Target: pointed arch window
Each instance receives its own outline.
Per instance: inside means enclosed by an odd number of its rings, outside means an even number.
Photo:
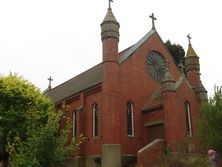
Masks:
[[[96,104],[93,104],[92,110],[93,122],[93,127],[92,125],[93,129],[93,137],[97,137],[98,135],[98,104],[94,103]]]
[[[128,102],[127,105],[127,132],[128,136],[134,136],[134,120],[133,107],[133,103],[132,102]]]
[[[185,102],[185,109],[186,123],[186,128],[187,136],[192,136],[192,128],[191,115],[190,104],[187,102]]]
[[[75,111],[73,111],[72,119],[73,133],[74,138],[75,137],[77,133],[77,112]]]

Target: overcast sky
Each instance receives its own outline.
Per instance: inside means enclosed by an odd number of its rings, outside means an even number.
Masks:
[[[100,33],[100,24],[103,20],[107,11],[108,5],[108,0],[83,0],[79,1],[75,0],[0,0],[0,74],[7,75],[11,72],[17,73],[27,79],[42,90],[48,87],[48,82],[47,78],[51,75],[53,79],[52,88],[99,63],[102,61],[102,53]],[[120,51],[130,46],[136,42],[151,29],[151,20],[148,16],[153,12],[157,18],[156,28],[163,41],[170,39],[172,43],[177,43],[181,45],[187,50],[188,42],[186,35],[190,33],[192,37],[191,42],[193,47],[200,58],[201,78],[210,96],[214,91],[214,85],[222,86],[222,54],[220,53],[222,46],[221,40],[222,38],[222,12],[220,0],[129,0],[115,0],[112,4],[113,13],[120,24],[120,38],[119,49]]]

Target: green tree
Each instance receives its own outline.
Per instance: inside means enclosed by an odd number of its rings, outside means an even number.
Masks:
[[[200,146],[201,145],[203,150],[205,151],[211,147],[213,147],[221,157],[222,155],[222,122],[222,87],[216,87],[215,89],[215,93],[213,97],[209,99],[208,103],[203,106],[201,110],[201,115],[198,128],[198,134],[200,142]]]
[[[176,65],[177,65],[181,62],[185,62],[184,61],[185,52],[182,46],[178,44],[171,44],[170,40],[168,40],[165,42],[165,46],[166,46],[173,57]]]
[[[9,76],[0,76],[0,161],[3,161],[3,166],[7,167],[10,159],[11,165],[16,167],[23,166],[38,167],[44,167],[45,162],[49,166],[56,166],[66,159],[73,149],[77,149],[82,140],[68,142],[68,140],[70,125],[59,131],[59,123],[63,116],[62,112],[56,112],[53,104],[50,99],[41,94],[40,90],[26,80],[19,76],[10,74]]]
[[[10,164],[14,167],[22,167],[26,166],[33,167],[58,167],[65,166],[66,162],[70,155],[75,153],[78,149],[80,144],[85,140],[82,134],[75,140],[74,138],[72,142],[69,141],[70,127],[71,124],[60,130],[60,124],[61,118],[65,115],[60,112],[58,115],[56,112],[51,112],[48,121],[45,126],[37,130],[37,131],[27,138],[26,142],[21,143],[20,147],[18,149],[17,153],[13,155],[13,158]],[[13,146],[11,150],[14,150]]]

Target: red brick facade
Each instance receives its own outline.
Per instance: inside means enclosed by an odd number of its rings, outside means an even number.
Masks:
[[[194,89],[201,85],[199,78],[199,71],[194,69],[187,71],[187,77],[183,74],[181,74],[172,57],[157,32],[153,29],[134,45],[124,51],[119,53],[118,48],[118,37],[104,34],[102,39],[103,53],[103,62],[82,74],[49,91],[49,95],[57,105],[61,104],[65,104],[69,106],[68,114],[72,120],[72,114],[82,107],[84,112],[78,112],[77,123],[77,136],[82,133],[88,138],[81,146],[79,154],[80,157],[88,157],[92,156],[99,157],[102,161],[102,146],[106,144],[119,144],[121,148],[121,156],[137,156],[138,151],[157,138],[164,138],[166,145],[180,141],[187,137],[185,106],[185,102],[188,102],[190,106],[190,112],[192,131],[192,139],[196,134],[196,130],[199,106],[201,101]],[[163,83],[157,81],[152,78],[147,68],[147,56],[151,51],[155,51],[161,54],[169,64],[169,72],[174,80],[175,91],[162,91]],[[132,102],[133,106],[133,120],[134,136],[127,136],[127,102]],[[93,138],[93,119],[92,108],[95,103],[98,105],[98,136]],[[95,82],[91,84],[91,76],[101,74]],[[82,88],[81,86],[90,83],[88,86]],[[73,89],[73,87],[79,84],[79,87]],[[122,165],[127,165],[127,160],[121,163],[126,163]],[[94,75],[93,70],[98,68]],[[137,162],[141,165],[145,166],[141,162]]]

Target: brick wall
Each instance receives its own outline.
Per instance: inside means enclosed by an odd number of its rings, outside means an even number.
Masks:
[[[166,59],[170,64],[170,70],[175,79],[178,79],[180,74],[177,68],[173,62],[173,58],[172,57],[157,34],[155,34],[152,36],[122,64],[120,64],[120,72],[119,76],[120,80],[120,86],[119,90],[120,96],[120,103],[121,105],[119,109],[121,125],[121,138],[122,148],[123,154],[131,154],[136,155],[137,151],[141,148],[147,144],[147,138],[145,134],[147,133],[147,129],[144,125],[144,115],[141,110],[143,106],[146,99],[150,97],[157,88],[161,86],[161,83],[153,80],[147,69],[146,57],[150,51],[155,50],[159,51]],[[132,101],[134,105],[134,114],[135,136],[133,137],[128,137],[126,129],[126,104],[128,101]]]
[[[162,54],[169,63],[169,69],[174,79],[178,80],[180,76],[180,73],[173,61],[173,59],[164,45],[158,34],[154,34],[123,63],[119,65],[116,61],[118,54],[118,41],[115,39],[108,39],[103,41],[103,55],[102,74],[103,80],[100,86],[100,90],[87,95],[83,92],[78,93],[80,98],[69,102],[70,109],[69,114],[70,118],[72,118],[72,111],[80,106],[84,106],[85,112],[79,113],[77,134],[83,133],[88,139],[81,147],[80,154],[84,156],[97,155],[101,155],[101,150],[102,144],[121,144],[122,155],[136,155],[139,149],[143,147],[147,144],[147,129],[144,125],[147,121],[163,120],[166,128],[165,130],[169,136],[169,138],[178,141],[186,136],[184,104],[185,101],[189,101],[191,108],[191,116],[193,128],[193,135],[196,131],[196,119],[198,116],[198,101],[196,96],[186,79],[183,83],[177,90],[173,99],[169,101],[170,95],[164,99],[169,102],[164,108],[157,112],[144,114],[141,110],[144,104],[145,100],[151,96],[155,90],[161,86],[161,83],[153,80],[147,69],[146,61],[146,57],[149,52],[153,50],[156,50]],[[134,104],[134,126],[135,134],[132,138],[127,135],[127,104],[130,100]],[[96,102],[99,108],[99,134],[98,138],[92,138],[92,106]],[[165,112],[169,113],[170,117],[166,118]],[[161,149],[157,146],[151,149]]]

